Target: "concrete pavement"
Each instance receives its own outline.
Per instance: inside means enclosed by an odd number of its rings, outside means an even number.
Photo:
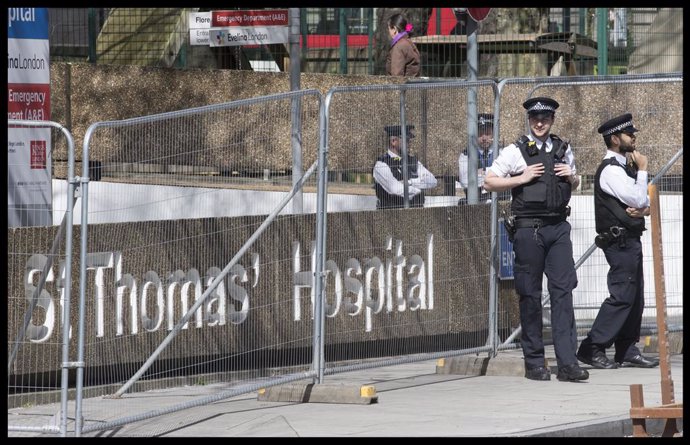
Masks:
[[[120,426],[112,430],[86,433],[85,437],[415,437],[505,437],[526,436],[581,437],[623,437],[632,435],[630,415],[630,384],[643,384],[645,408],[661,405],[661,369],[622,368],[611,370],[588,369],[591,377],[585,382],[560,382],[552,375],[552,381],[531,381],[515,373],[515,361],[521,359],[521,350],[502,351],[493,361],[491,375],[464,375],[439,372],[439,361],[435,360],[370,369],[326,376],[323,384],[368,388],[362,396],[374,397],[374,403],[308,403],[260,400],[256,392]],[[118,399],[93,398],[83,400],[84,424],[110,421],[114,411],[135,413],[161,409],[229,389],[229,384],[207,384],[127,394]],[[46,416],[55,414],[57,405],[8,409],[8,422],[13,425],[46,422]],[[671,355],[670,368],[674,386],[675,403],[683,403],[683,354]],[[664,424],[659,420],[646,420],[648,432],[653,435],[660,435]],[[48,437],[55,435],[8,431],[9,437],[32,436]],[[546,348],[549,365],[555,364],[552,348]],[[501,375],[501,363],[505,363],[505,375]],[[677,423],[682,436],[682,418]],[[71,422],[69,436],[74,434]],[[645,352],[649,356],[659,355]]]

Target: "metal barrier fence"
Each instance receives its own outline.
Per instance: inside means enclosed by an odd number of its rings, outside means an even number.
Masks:
[[[420,238],[419,234],[403,232],[398,242],[408,247],[406,240],[414,239],[409,249],[433,248],[439,252],[438,243],[448,245],[450,259],[439,253],[458,272],[450,278],[452,293],[444,295],[441,287],[448,283],[433,284],[438,319],[417,316],[414,326],[385,318],[391,325],[374,326],[379,330],[395,331],[400,342],[364,350],[356,341],[349,346],[362,357],[396,357],[390,360],[371,361],[354,367],[371,367],[466,353],[494,343],[492,334],[506,339],[500,348],[509,347],[519,330],[509,305],[499,297],[497,289],[510,292],[511,285],[494,283],[499,266],[498,252],[491,251],[492,262],[484,263],[485,255],[460,255],[466,264],[454,264],[455,252],[469,252],[462,245],[469,239],[495,241],[498,235],[496,220],[498,202],[494,196],[491,218],[479,222],[480,227],[491,227],[490,233],[449,228],[459,220],[473,223],[470,213],[476,214],[477,208],[455,205],[464,193],[456,188],[453,173],[458,153],[476,139],[476,120],[470,118],[474,113],[495,110],[495,151],[527,129],[524,111],[502,124],[503,116],[513,116],[527,97],[541,94],[557,98],[562,104],[554,131],[571,140],[586,184],[573,196],[571,221],[575,258],[579,267],[589,260],[597,263],[579,270],[580,284],[574,293],[579,329],[586,329],[594,318],[603,296],[607,295],[605,272],[607,268],[600,251],[593,251],[594,218],[591,179],[605,152],[597,127],[600,122],[627,111],[632,112],[638,121],[645,121],[645,129],[663,126],[669,116],[659,115],[655,103],[663,104],[672,95],[682,95],[682,76],[622,76],[568,79],[561,78],[509,79],[499,83],[497,92],[488,84],[468,82],[418,85],[333,88],[326,99],[329,130],[328,165],[337,164],[337,168],[328,170],[329,186],[339,187],[342,177],[349,177],[358,191],[350,191],[352,202],[348,210],[374,209],[376,200],[372,188],[371,165],[378,155],[370,150],[370,133],[385,135],[383,128],[385,124],[415,125],[418,137],[409,141],[420,160],[440,180],[433,196],[427,196],[425,207],[446,206],[448,226],[440,228],[443,238],[434,230],[437,216],[429,212],[415,217],[430,219],[421,226],[430,227],[435,243]],[[664,243],[670,249],[663,254],[674,283],[668,288],[669,316],[678,323],[682,314],[682,274],[678,274],[682,241],[681,221],[682,195],[672,194],[664,197]],[[677,173],[682,126],[667,127],[665,134],[656,132],[640,133],[640,150],[666,153],[669,158],[657,157],[649,167],[656,183],[662,182],[670,168]],[[361,246],[363,253],[354,246],[339,249],[336,264],[348,264],[355,258],[379,258],[384,248],[393,251],[388,233],[398,234],[397,225],[406,223],[401,215],[397,221],[371,220],[380,232],[380,244]],[[491,296],[488,300],[470,306],[463,314],[469,321],[474,317],[484,321],[476,324],[497,327],[472,338],[459,338],[464,326],[456,320],[452,305],[446,308],[438,302],[452,300],[450,295],[459,294],[467,301],[475,293]],[[654,282],[650,241],[645,241],[646,329],[653,329],[655,313]],[[359,134],[360,147],[347,138],[330,136],[331,128],[338,128],[338,135]],[[429,336],[415,346],[414,332],[421,324]],[[550,326],[548,295],[544,284],[545,326]],[[437,325],[459,327],[459,332],[433,330]],[[470,269],[477,274],[468,281],[461,271]],[[344,334],[335,331],[325,338],[342,338]],[[404,359],[394,352],[401,350],[410,351]],[[510,330],[511,322],[516,329],[509,335],[497,333]],[[367,320],[367,329],[378,322]],[[458,336],[457,342],[442,335]],[[571,110],[567,104],[576,101],[577,105]],[[353,103],[359,104],[354,110],[346,106]],[[494,289],[477,287],[481,282]],[[626,97],[625,104],[619,102],[618,97]],[[673,115],[671,122],[682,122]],[[399,260],[406,261],[398,249]],[[338,366],[326,372],[337,372]],[[386,152],[382,142],[380,152]],[[353,369],[350,364],[341,369]],[[425,294],[419,291],[422,301]]]
[[[657,107],[669,98],[682,93],[682,76],[665,75],[660,76],[591,77],[570,81],[566,79],[507,79],[499,84],[502,111],[497,120],[500,127],[507,112],[519,105],[508,100],[515,98],[519,102],[530,96],[548,96],[560,101],[562,105],[557,111],[553,132],[571,140],[574,150],[579,171],[586,172],[580,191],[571,200],[571,235],[575,259],[586,260],[578,270],[579,284],[573,293],[579,322],[594,319],[603,296],[608,295],[606,287],[606,274],[608,266],[600,249],[592,251],[594,227],[594,204],[591,198],[593,173],[605,152],[601,137],[588,122],[601,122],[626,112],[632,113],[636,122],[646,122],[637,141],[637,148],[650,155],[649,175],[657,184],[663,183],[666,190],[669,182],[663,178],[676,178],[683,165],[677,162],[677,152],[682,153],[682,125],[674,125],[673,122],[682,122],[682,111],[669,117]],[[666,291],[670,317],[678,320],[682,312],[682,275],[679,271],[683,237],[678,225],[682,220],[682,195],[673,192],[663,197],[661,205],[666,206],[662,228],[666,248],[664,256],[668,266],[666,280],[673,274],[677,274]],[[646,312],[645,319],[654,323],[655,311],[654,284],[650,238],[643,237]],[[578,98],[578,105],[572,106],[572,97]],[[663,127],[663,132],[650,130]]]
[[[491,273],[488,255],[491,239],[489,206],[458,206],[456,187],[458,156],[468,141],[476,141],[477,131],[476,111],[493,110],[497,97],[496,83],[490,81],[464,82],[452,82],[332,88],[326,97],[328,156],[328,194],[350,195],[348,206],[338,208],[352,213],[367,210],[365,227],[370,233],[363,242],[343,244],[326,250],[328,275],[324,304],[331,304],[326,313],[324,344],[332,354],[326,357],[323,374],[492,350],[489,342],[493,300],[488,299]],[[374,182],[377,158],[388,151],[388,136],[384,130],[388,125],[414,126],[414,139],[401,138],[403,153],[413,153],[437,179],[437,186],[426,191],[424,206],[434,209],[377,210]],[[336,315],[333,309],[341,301],[361,302],[363,310],[351,314],[360,321],[358,325],[330,322]],[[335,224],[338,239],[345,237],[340,220],[348,216],[328,212],[329,234]],[[499,312],[498,329],[509,332],[509,315],[504,307]],[[357,362],[339,363],[336,356],[359,357]],[[346,136],[358,134],[357,139]]]
[[[479,78],[559,75],[580,75],[672,72],[682,70],[682,10],[678,8],[493,8],[478,27]],[[213,47],[195,41],[191,36],[208,30],[188,21],[189,13],[209,12],[210,8],[50,8],[50,60],[190,68],[246,69],[258,71],[286,71],[289,52],[285,45],[258,45],[226,47]],[[300,8],[301,67],[303,72],[351,74],[385,74],[385,55],[388,36],[384,21],[393,11],[379,8]],[[414,28],[413,37],[421,52],[424,77],[466,77],[468,15],[463,8],[410,8],[405,10]]]
[[[155,179],[155,173],[167,173],[177,165],[207,166],[217,164],[209,160],[220,152],[231,166],[240,159],[251,169],[272,170],[272,149],[279,139],[299,142],[293,146],[293,172],[297,172],[292,190],[271,193],[279,200],[266,220],[251,218],[238,225],[211,220],[201,226],[180,224],[185,215],[185,204],[176,215],[178,221],[165,221],[155,230],[147,244],[151,247],[164,245],[189,254],[186,258],[162,258],[151,260],[149,250],[127,239],[128,233],[111,232],[110,241],[119,236],[122,241],[100,246],[98,234],[89,238],[83,225],[82,238],[97,241],[82,251],[82,283],[86,282],[85,269],[115,268],[114,282],[118,292],[118,301],[106,301],[102,292],[98,294],[95,306],[85,308],[96,312],[98,321],[103,323],[103,312],[116,307],[116,333],[99,325],[83,347],[87,355],[102,355],[107,363],[120,363],[124,367],[115,374],[132,378],[113,395],[120,396],[139,380],[206,374],[216,374],[230,380],[266,377],[266,371],[291,361],[304,370],[300,375],[278,381],[287,381],[310,376],[304,356],[308,357],[310,332],[308,323],[291,325],[279,317],[280,308],[290,304],[289,296],[277,294],[274,269],[291,260],[289,246],[276,247],[275,233],[265,234],[266,227],[295,224],[290,218],[273,221],[289,202],[293,202],[293,211],[300,212],[302,190],[315,168],[315,164],[302,176],[301,161],[315,158],[321,95],[313,89],[118,122],[93,124],[87,132],[84,147],[100,147],[114,141],[122,158],[113,158],[102,170],[109,173],[126,173],[137,179],[136,165],[144,165],[147,200],[155,205],[157,198],[153,184],[166,184],[166,178]],[[182,198],[192,209],[198,199],[207,199],[212,190],[192,189]],[[86,382],[112,383],[115,377],[92,368],[84,377]],[[150,333],[159,340],[169,331],[149,358],[141,354],[142,343],[151,344]],[[82,417],[77,398],[77,431],[101,430],[105,425],[78,425]],[[120,274],[123,264],[135,265],[140,261],[148,270],[136,270],[136,274]],[[174,171],[178,174],[213,175],[213,169],[193,167],[190,171]],[[124,411],[114,425],[142,418]],[[216,198],[210,201],[213,206],[234,205],[234,196],[227,204]],[[216,335],[231,341],[224,346],[214,345]],[[188,408],[202,401],[184,403],[179,409]],[[155,288],[152,300],[147,293],[148,285]],[[198,251],[199,243],[206,244],[204,253]],[[228,252],[238,251],[228,263]],[[131,365],[122,363],[123,351]],[[268,178],[260,177],[256,182],[261,185]],[[251,199],[250,195],[240,193],[242,199]],[[114,335],[110,342],[101,338]],[[245,390],[256,390],[258,383]],[[162,163],[168,169],[158,170]],[[272,335],[280,331],[279,339]]]
[[[682,155],[675,138],[681,126],[662,133],[643,130],[665,125],[667,94],[682,94],[682,75],[670,76],[614,76],[609,78],[549,79],[430,83],[334,88],[323,99],[315,90],[289,93],[121,121],[93,123],[84,142],[84,165],[98,152],[100,181],[83,179],[80,297],[76,390],[67,402],[68,382],[64,381],[61,414],[75,411],[74,435],[87,434],[297,380],[324,381],[324,375],[376,366],[514,348],[519,321],[511,280],[499,280],[499,210],[507,204],[494,199],[491,204],[457,205],[465,192],[455,184],[459,152],[475,143],[475,113],[493,110],[495,151],[525,131],[522,101],[533,95],[551,95],[562,103],[553,132],[572,139],[583,187],[571,200],[574,254],[580,283],[574,292],[579,328],[584,328],[605,294],[604,264],[591,249],[594,230],[591,189],[586,179],[603,157],[603,143],[590,124],[627,110],[644,123],[638,145],[643,152],[659,151],[670,155],[649,162],[655,184],[678,169]],[[425,207],[377,211],[372,180],[375,161],[386,150],[385,125],[415,125],[416,137],[405,144],[437,178],[438,185],[427,193]],[[662,189],[662,216],[666,288],[671,318],[682,317],[682,194]],[[227,382],[227,390],[151,412],[146,406],[114,404],[106,422],[89,422],[89,410],[112,399],[127,399],[130,392],[184,385],[200,385],[217,381]],[[293,165],[312,165],[302,174],[275,173],[270,147],[294,142]],[[22,385],[16,391],[27,393],[20,404],[10,404],[9,414],[24,412],[47,397]],[[32,345],[32,356],[47,357],[40,364],[27,358],[26,364],[50,369],[58,366],[50,345]],[[653,315],[653,278],[646,279],[646,319]],[[648,238],[643,236],[646,274],[652,273]],[[303,204],[294,204],[301,191]],[[220,158],[230,165],[223,171]],[[161,430],[169,427],[161,417]]]
[[[8,429],[66,434],[69,371],[76,365],[70,359],[70,328],[72,293],[73,237],[73,210],[77,196],[77,184],[84,179],[74,175],[74,143],[71,133],[59,123],[46,121],[8,120],[8,171],[18,176],[9,178],[8,197],[19,189],[49,189],[53,168],[50,156],[51,148],[58,138],[63,138],[67,146],[68,160],[66,172],[68,191],[61,223],[53,230],[47,231],[43,239],[35,239],[31,233],[29,242],[21,237],[8,236],[8,288],[21,291],[8,293],[8,401],[11,397],[15,406],[31,405],[52,400],[60,400],[60,412],[46,424],[30,426],[15,424],[15,419],[8,419]],[[16,207],[11,206],[8,218],[10,227],[13,221],[25,225],[49,225],[45,218],[21,217],[21,201],[29,198],[26,193],[16,193],[19,202]],[[47,174],[47,181],[29,181],[36,178],[25,171],[27,152],[32,155],[32,167]],[[34,147],[27,148],[25,144],[28,139],[33,144],[41,142],[42,156],[37,156],[43,165],[34,165]],[[60,389],[59,399],[48,394]],[[10,232],[27,231],[22,228],[9,228]],[[14,218],[14,209],[20,209],[20,217]],[[59,202],[50,202],[54,208],[59,208]],[[48,287],[56,289],[56,293],[47,292]]]

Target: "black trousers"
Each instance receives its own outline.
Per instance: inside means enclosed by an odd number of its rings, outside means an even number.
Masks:
[[[544,356],[542,302],[542,289],[543,275],[547,276],[547,288],[550,295],[552,333],[558,368],[576,363],[577,334],[573,306],[572,290],[577,286],[577,277],[574,265],[572,243],[570,236],[571,227],[567,221],[538,228],[518,228],[513,242],[513,247],[515,255],[514,274],[515,287],[520,299],[521,342],[526,368],[544,366]]]
[[[581,346],[587,354],[598,349],[603,351],[613,345],[615,349],[614,360],[618,362],[631,358],[640,353],[636,345],[640,338],[641,323],[644,307],[644,290],[643,259],[641,242],[639,237],[628,237],[622,247],[617,241],[603,250],[610,268],[607,277],[609,296],[602,304],[591,329]]]

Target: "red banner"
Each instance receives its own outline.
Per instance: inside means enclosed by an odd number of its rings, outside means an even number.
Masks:
[[[244,27],[263,26],[288,26],[288,10],[285,9],[281,10],[257,10],[223,11],[212,11],[211,27],[217,27],[244,26]]]
[[[21,83],[23,84],[8,83],[8,118],[20,120],[50,120],[50,84],[39,84]]]

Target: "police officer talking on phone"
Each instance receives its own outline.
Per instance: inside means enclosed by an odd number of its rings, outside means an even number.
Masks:
[[[567,220],[571,191],[579,185],[572,149],[568,143],[550,132],[559,103],[549,97],[535,97],[524,102],[523,106],[527,111],[530,133],[504,148],[488,170],[484,183],[485,190],[499,192],[510,189],[512,196],[511,210],[514,217],[513,249],[515,254],[514,273],[515,288],[519,296],[522,347],[525,364],[525,377],[534,380],[550,380],[550,370],[546,367],[543,337],[542,306],[542,278],[546,274],[551,305],[552,334],[558,368],[557,379],[561,381],[579,381],[588,379],[589,373],[580,367],[576,356],[577,336],[573,305],[572,290],[578,285],[574,263],[570,224]]]
[[[597,234],[595,244],[603,250],[609,266],[607,279],[609,295],[602,304],[590,331],[579,347],[577,356],[580,361],[598,369],[612,369],[622,366],[650,368],[658,365],[660,361],[642,355],[636,344],[639,340],[644,303],[643,258],[640,238],[645,228],[645,217],[650,214],[650,202],[647,191],[647,157],[635,150],[636,138],[632,115],[627,113],[604,122],[597,130],[603,137],[608,150],[595,175],[594,184],[595,222]],[[613,345],[615,349],[614,361],[607,357],[604,351]]]

